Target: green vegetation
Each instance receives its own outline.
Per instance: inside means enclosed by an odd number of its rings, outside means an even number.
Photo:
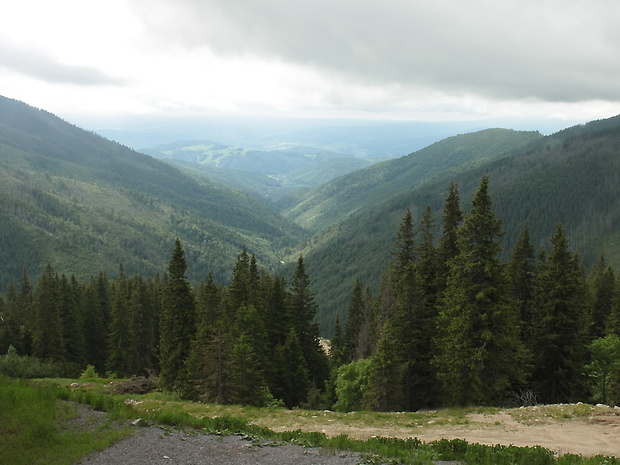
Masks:
[[[404,157],[373,165],[336,179],[323,185],[302,193],[293,206],[283,213],[305,228],[314,231],[319,231],[339,223],[345,218],[378,208],[385,202],[400,194],[430,183],[453,178],[458,173],[464,172],[486,164],[493,160],[505,157],[515,150],[541,138],[538,132],[521,132],[499,129],[490,129],[475,133],[451,137]]]
[[[467,413],[494,413],[488,410],[456,410],[403,414],[382,414],[363,412],[352,414],[298,410],[294,412],[280,408],[265,409],[180,402],[172,397],[157,393],[141,395],[110,395],[101,393],[102,385],[108,380],[92,380],[82,387],[69,389],[59,385],[68,385],[73,380],[57,380],[57,386],[47,382],[27,383],[0,377],[0,400],[4,408],[0,412],[1,441],[0,456],[2,463],[22,464],[47,463],[61,465],[75,463],[93,451],[100,450],[130,434],[128,428],[120,427],[115,421],[142,418],[141,424],[157,424],[209,434],[227,435],[234,434],[255,441],[266,440],[300,445],[306,447],[322,447],[335,451],[349,451],[361,453],[364,463],[385,463],[391,459],[400,463],[427,464],[435,460],[455,460],[470,464],[498,464],[515,465],[536,464],[611,465],[620,463],[619,459],[611,457],[583,457],[569,454],[557,457],[550,451],[541,447],[489,446],[469,443],[461,439],[450,440],[446,439],[425,443],[415,438],[401,439],[380,436],[364,440],[351,438],[345,434],[329,436],[313,431],[315,420],[378,426],[401,424],[406,425],[459,424]],[[110,419],[94,428],[71,428],[65,423],[75,415],[75,408],[66,401],[88,404],[98,410],[108,411]],[[566,415],[586,415],[593,410],[593,406],[579,405],[565,408],[549,406],[540,411],[519,409],[511,411],[529,418],[566,419]],[[289,424],[292,416],[307,419],[303,428],[277,432],[264,424]]]
[[[461,197],[467,203],[473,198],[481,178],[487,174],[490,180],[489,192],[493,199],[495,214],[501,219],[505,234],[501,242],[501,260],[506,262],[524,226],[528,222],[531,241],[536,251],[546,245],[558,222],[562,222],[565,234],[588,268],[594,266],[603,250],[607,263],[617,268],[620,264],[620,252],[617,227],[620,222],[620,185],[616,173],[620,172],[620,159],[618,152],[620,137],[620,116],[544,137],[538,137],[504,152],[494,160],[450,172],[445,178],[423,178],[417,185],[413,177],[406,178],[405,185],[390,190],[386,196],[361,202],[359,208],[341,209],[343,202],[325,203],[321,215],[327,217],[333,212],[338,221],[332,226],[315,235],[304,250],[320,309],[318,320],[324,335],[331,337],[336,313],[343,322],[350,292],[357,278],[376,292],[386,263],[386,250],[393,242],[394,233],[405,210],[411,210],[415,221],[420,221],[429,205],[433,212],[433,220],[439,224],[442,207],[451,182],[458,185]],[[339,189],[331,189],[331,183],[324,186],[325,199],[335,195],[356,179],[353,173],[337,180],[341,185]],[[484,142],[484,133],[468,134],[470,143],[476,143],[476,135]],[[372,177],[365,179],[360,176],[358,183],[373,185]],[[479,143],[474,153],[484,154],[484,144]],[[457,136],[448,142],[458,145],[464,136]],[[401,159],[385,162],[390,166],[406,162]],[[424,149],[404,158],[414,160]],[[452,154],[446,147],[446,152],[437,152],[436,156]],[[377,184],[377,189],[385,184],[386,180]]]
[[[76,415],[76,407],[61,401],[69,399],[69,392],[65,389],[49,385],[41,386],[10,379],[0,376],[0,451],[0,463],[16,465],[46,464],[67,465],[75,463],[93,451],[101,450],[129,435],[129,428],[114,425],[110,420],[93,428],[72,428],[65,423]]]
[[[84,279],[103,271],[109,274],[116,271],[122,262],[127,272],[154,275],[165,268],[171,242],[177,237],[182,237],[191,261],[189,276],[195,282],[200,281],[208,256],[208,264],[218,281],[224,281],[238,250],[248,245],[271,269],[281,260],[280,250],[294,245],[302,236],[302,230],[279,215],[262,200],[224,185],[186,174],[164,163],[71,125],[48,113],[2,97],[0,103],[0,247],[0,290],[21,275],[23,268],[38,276],[50,262],[61,273]]]

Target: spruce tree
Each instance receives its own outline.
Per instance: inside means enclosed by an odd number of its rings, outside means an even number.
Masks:
[[[252,302],[252,295],[256,292],[252,289],[253,283],[250,262],[250,257],[245,247],[242,252],[237,256],[237,260],[233,269],[233,273],[230,285],[228,289],[228,303],[229,305],[228,316],[230,320],[234,320],[236,311],[240,306],[248,304]]]
[[[408,410],[417,410],[422,404],[422,398],[426,395],[420,391],[420,377],[425,375],[419,370],[421,358],[427,347],[423,347],[423,336],[424,326],[422,310],[422,297],[418,279],[416,263],[416,249],[413,220],[411,212],[408,208],[403,217],[397,233],[395,246],[396,250],[391,253],[395,258],[392,275],[394,280],[395,296],[395,306],[392,312],[390,337],[394,337],[399,359],[405,365],[400,387],[403,391],[403,409]],[[400,372],[400,365],[391,365]],[[396,375],[392,375],[388,378],[395,380]]]
[[[130,301],[130,293],[131,295],[130,283],[125,274],[121,264],[119,271],[119,277],[113,286],[113,298],[110,315],[110,321],[109,334],[107,344],[109,351],[106,367],[108,371],[123,377],[127,377],[137,375],[137,360],[138,356],[136,346],[135,322]]]
[[[267,292],[267,300],[263,314],[270,344],[273,347],[280,345],[284,345],[292,324],[290,311],[288,303],[289,298],[284,277],[276,275],[271,281],[271,285]]]
[[[401,411],[404,406],[404,392],[403,388],[405,373],[407,369],[407,363],[402,357],[402,351],[398,342],[391,319],[382,328],[375,352],[371,358],[370,373],[368,384],[362,403],[366,409],[382,411]]]
[[[41,359],[50,360],[59,363],[65,362],[65,358],[61,314],[58,303],[58,276],[51,265],[47,265],[40,278],[35,292],[35,296],[33,304],[33,355]]]
[[[531,241],[529,230],[529,225],[526,223],[512,251],[511,258],[507,267],[507,271],[509,290],[509,295],[512,300],[514,305],[518,308],[521,332],[521,338],[525,347],[531,355],[533,349],[534,337],[534,323],[533,318],[534,308],[534,289],[537,270],[534,247]]]
[[[108,338],[111,307],[111,287],[109,281],[104,273],[100,273],[98,277],[92,277],[85,290],[83,298],[86,311],[85,322],[85,341],[87,357],[88,362],[94,366],[96,370],[100,375],[104,375],[106,370],[106,363],[108,355]]]
[[[447,285],[448,275],[450,271],[451,261],[459,254],[458,237],[458,232],[463,220],[463,214],[460,205],[460,199],[456,183],[451,183],[446,200],[444,205],[442,221],[442,234],[440,238],[438,252],[438,273],[437,277],[438,283],[438,290],[440,293],[444,291]]]
[[[266,386],[264,361],[257,350],[252,336],[244,332],[233,342],[231,358],[232,359],[231,370],[231,383],[234,387],[234,395],[232,403],[258,406],[262,406],[265,396],[265,390]]]
[[[205,355],[204,361],[205,379],[204,383],[201,387],[201,396],[198,398],[207,402],[224,404],[231,403],[237,398],[237,393],[235,389],[235,380],[233,374],[232,343],[231,338],[222,325],[218,324],[215,328],[209,341]]]
[[[589,278],[589,282],[590,300],[589,305],[590,309],[589,336],[591,340],[597,339],[603,337],[606,333],[606,326],[611,314],[615,290],[615,278],[613,270],[606,262],[604,254],[601,253],[600,257]]]
[[[187,360],[190,352],[191,342],[195,337],[196,329],[195,300],[193,291],[186,277],[187,266],[184,251],[178,238],[175,242],[175,247],[170,260],[168,268],[169,279],[164,293],[160,326],[160,342],[159,346],[160,360],[160,386],[167,391],[185,391],[188,387],[188,374],[185,369]]]
[[[614,294],[612,299],[612,303],[609,316],[606,323],[606,334],[614,334],[620,337],[620,277],[616,277],[614,285]]]
[[[536,285],[536,300],[534,360],[533,385],[538,395],[539,401],[553,403],[568,402],[581,399],[584,393],[584,366],[586,359],[587,330],[586,289],[584,273],[577,256],[572,254],[560,222],[550,240],[552,249],[541,263]]]
[[[65,357],[65,366],[66,374],[77,377],[86,365],[85,352],[84,313],[81,303],[82,286],[78,282],[74,275],[69,282],[65,275],[62,275],[59,281],[58,296],[59,299],[58,304],[61,315],[61,323],[63,330],[63,338]]]
[[[19,314],[19,298],[13,283],[9,283],[8,289],[6,293],[6,302],[0,295],[0,316],[2,317],[0,320],[0,356],[8,353],[9,347],[13,347],[20,355],[24,355],[20,333]]]
[[[217,328],[223,324],[222,317],[222,292],[214,282],[213,275],[209,274],[206,281],[201,284],[197,297],[197,324],[196,337],[192,342],[187,364],[188,382],[183,393],[184,397],[193,400],[201,400],[205,398],[207,374],[207,355],[212,338]]]
[[[361,283],[358,277],[355,283],[352,292],[350,303],[349,303],[342,346],[342,362],[347,363],[356,360],[359,338],[363,322],[365,305],[363,292]]]
[[[284,345],[277,348],[274,354],[277,382],[273,394],[284,402],[287,407],[291,408],[295,407],[308,400],[308,394],[312,384],[311,378],[311,374],[308,370],[302,346],[295,329],[291,328]]]
[[[19,290],[17,312],[16,317],[20,332],[20,353],[24,355],[32,355],[32,333],[30,324],[32,320],[33,314],[34,289],[31,283],[29,275],[26,269],[24,267],[22,275],[22,279],[20,283]]]
[[[303,256],[299,256],[290,286],[289,304],[292,327],[296,332],[311,380],[314,386],[319,389],[323,388],[325,380],[329,378],[329,361],[320,344],[318,326],[314,321],[316,306],[314,295],[310,288],[310,279],[306,272]]]
[[[484,176],[472,202],[473,207],[459,231],[458,244],[459,254],[452,260],[438,325],[440,333],[437,354],[434,361],[447,403],[452,405],[489,404],[497,402],[505,396],[515,384],[523,381],[523,353],[519,338],[516,310],[509,302],[503,268],[499,260],[500,240],[503,234],[500,221],[495,216],[488,190],[488,177]]]
[[[417,247],[416,275],[418,292],[418,322],[417,341],[415,349],[416,355],[414,370],[416,374],[415,388],[415,403],[410,407],[415,410],[421,406],[433,406],[437,400],[437,380],[431,362],[435,353],[434,343],[437,332],[437,320],[438,310],[437,306],[438,288],[437,276],[439,271],[438,266],[438,253],[434,243],[434,227],[431,209],[427,207],[420,225],[420,242]]]

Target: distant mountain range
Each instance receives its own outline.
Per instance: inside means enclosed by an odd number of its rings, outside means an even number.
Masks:
[[[543,247],[558,221],[563,221],[567,235],[588,266],[604,250],[609,263],[620,267],[620,117],[597,121],[544,136],[537,132],[491,129],[449,137],[403,157],[382,161],[304,146],[259,150],[201,140],[189,140],[138,152],[70,124],[49,113],[0,96],[0,292],[11,282],[19,281],[24,267],[35,280],[48,262],[60,273],[85,278],[103,271],[114,277],[121,262],[126,273],[163,274],[176,237],[180,238],[186,250],[190,279],[198,284],[210,271],[220,283],[227,281],[237,255],[244,247],[256,255],[260,266],[287,273],[287,267],[302,251],[319,307],[318,320],[324,332],[329,332],[336,313],[344,314],[355,278],[372,287],[376,285],[394,244],[396,230],[406,208],[411,209],[417,222],[428,204],[433,209],[437,226],[441,224],[441,211],[450,182],[457,182],[464,212],[469,210],[471,197],[484,173],[490,176],[490,191],[497,216],[504,222],[506,251],[510,248],[527,221],[535,244]]]
[[[205,176],[225,183],[231,187],[267,197],[275,202],[285,193],[293,190],[311,187],[324,183],[332,179],[370,165],[376,161],[307,146],[296,145],[272,150],[252,150],[223,145],[212,141],[202,140],[198,141],[183,141],[140,150],[142,152],[190,171],[196,171]]]

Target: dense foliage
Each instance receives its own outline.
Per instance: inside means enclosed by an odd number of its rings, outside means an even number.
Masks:
[[[76,376],[89,364],[99,373],[107,372],[122,376],[159,374],[161,387],[189,399],[221,403],[303,405],[336,409],[412,410],[443,405],[519,405],[533,402],[620,401],[620,352],[618,343],[620,314],[620,284],[603,256],[588,276],[577,253],[572,252],[560,222],[547,247],[535,254],[526,225],[509,261],[500,260],[501,222],[495,215],[489,191],[489,178],[484,176],[467,215],[461,213],[457,185],[451,185],[444,207],[442,235],[436,239],[430,208],[416,227],[411,210],[404,213],[376,298],[358,279],[353,289],[343,330],[338,322],[329,353],[321,343],[315,318],[317,307],[303,256],[299,257],[290,282],[259,267],[256,258],[244,249],[237,257],[228,286],[218,285],[209,274],[196,290],[188,283],[185,251],[177,239],[164,277],[126,276],[121,266],[118,280],[110,281],[103,273],[85,283],[59,274],[49,265],[33,287],[26,272],[18,286],[12,284],[0,307],[0,353],[8,353],[0,367],[15,367],[21,355],[30,367],[38,359],[62,375]]]
[[[571,250],[561,222],[547,245],[536,255],[526,224],[509,260],[501,260],[502,223],[495,215],[489,191],[489,178],[484,176],[474,197],[471,211],[462,217],[455,184],[451,186],[444,208],[442,236],[435,241],[428,208],[417,229],[413,224],[412,213],[407,210],[397,231],[392,261],[386,266],[376,299],[366,297],[359,279],[353,289],[344,332],[334,339],[333,353],[335,388],[338,409],[359,408],[386,410],[416,410],[422,407],[465,405],[521,405],[536,402],[555,403],[596,400],[616,404],[620,402],[620,354],[617,343],[620,308],[620,284],[603,255],[588,276],[578,254]]]
[[[318,339],[318,327],[314,322],[316,307],[302,255],[288,286],[284,278],[259,268],[255,257],[244,250],[238,255],[229,286],[216,285],[210,274],[195,292],[186,277],[187,263],[181,242],[177,239],[166,274],[162,277],[126,276],[121,266],[117,281],[111,281],[103,273],[86,283],[58,274],[51,266],[47,266],[34,287],[26,273],[18,287],[11,284],[5,299],[0,300],[0,354],[7,354],[0,362],[0,370],[8,375],[29,376],[56,374],[75,377],[90,364],[98,374],[106,373],[124,377],[136,375],[159,375],[160,386],[167,391],[176,392],[189,399],[260,405],[280,402],[290,407],[310,402],[317,403],[330,372],[329,360]]]
[[[492,181],[489,189],[497,216],[501,218],[505,233],[501,241],[501,260],[508,260],[525,223],[529,223],[529,233],[532,245],[537,249],[546,245],[558,222],[562,222],[565,235],[571,238],[571,247],[578,252],[588,269],[594,265],[603,250],[608,263],[617,268],[620,264],[620,177],[620,117],[594,122],[530,141],[476,167],[451,168],[447,173],[426,179],[420,185],[410,176],[408,184],[391,190],[388,184],[384,186],[390,192],[380,204],[373,201],[356,206],[353,214],[342,211],[339,202],[323,203],[323,217],[337,211],[339,223],[315,236],[304,251],[321,310],[318,320],[325,335],[331,337],[336,312],[343,321],[349,293],[357,277],[377,292],[387,255],[387,251],[404,210],[409,209],[420,219],[428,205],[432,208],[434,221],[440,223],[440,214],[450,183],[458,183],[461,198],[469,203],[475,195],[480,179],[487,174]],[[484,140],[485,131],[453,138],[450,143],[475,146],[478,154],[485,154],[484,146],[475,136]],[[337,180],[343,185],[357,180],[352,174]],[[405,158],[414,160],[424,149]],[[390,164],[403,161],[394,159]],[[371,177],[367,182],[375,184]]]

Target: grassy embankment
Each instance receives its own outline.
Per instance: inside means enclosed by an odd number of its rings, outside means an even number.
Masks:
[[[130,434],[130,428],[120,425],[117,420],[142,419],[141,424],[156,424],[190,429],[206,433],[243,435],[249,439],[288,442],[304,446],[361,452],[366,463],[395,463],[428,464],[435,460],[458,460],[469,464],[518,465],[620,465],[620,459],[608,457],[584,457],[568,454],[557,458],[552,451],[539,447],[489,446],[468,443],[462,440],[442,440],[424,443],[415,438],[371,437],[364,439],[354,439],[344,434],[330,435],[313,431],[328,423],[343,425],[343,429],[367,426],[380,430],[397,427],[408,428],[425,425],[451,425],[468,424],[467,412],[494,413],[497,409],[457,409],[423,413],[391,413],[361,412],[349,414],[300,410],[291,411],[281,408],[263,408],[209,405],[184,402],[158,392],[142,395],[111,395],[102,393],[105,380],[90,380],[76,389],[66,388],[74,380],[58,380],[42,382],[26,382],[0,377],[0,463],[14,465],[43,463],[63,465],[75,463],[93,451],[102,449]],[[66,400],[92,405],[93,409],[107,411],[109,419],[93,428],[69,428],[66,421],[78,413]],[[543,414],[548,417],[585,414],[592,407],[581,405],[570,411],[551,408]],[[276,432],[276,425],[285,430]]]

